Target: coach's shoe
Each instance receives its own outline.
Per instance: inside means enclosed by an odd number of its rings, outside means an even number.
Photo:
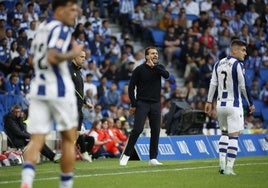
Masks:
[[[236,173],[234,173],[233,169],[230,167],[226,167],[226,171],[225,169],[224,174],[229,175],[236,175]]]
[[[124,154],[123,154],[119,162],[119,165],[122,166],[126,166],[128,161],[130,157],[131,156],[128,156]]]
[[[53,160],[55,164],[56,163],[60,162],[60,160],[62,155],[63,154],[59,153],[55,155]]]
[[[88,152],[85,152],[81,154],[82,158],[83,161],[92,162],[92,155],[89,155]]]
[[[149,160],[149,166],[154,166],[163,165],[163,163],[161,163],[156,159],[153,159]]]

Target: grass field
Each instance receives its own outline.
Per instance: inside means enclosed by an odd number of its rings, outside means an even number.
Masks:
[[[217,172],[218,170],[218,159],[195,160],[173,161],[160,161],[165,164],[162,166],[148,166],[148,161],[129,161],[128,166],[122,167],[118,165],[118,159],[100,159],[96,160],[91,163],[77,161],[75,167],[75,171],[74,188],[88,188],[92,187],[97,188],[173,188],[230,188],[268,188],[268,156],[261,157],[243,157],[237,158],[234,170],[237,174],[236,176],[219,175]],[[34,185],[35,188],[54,188],[58,187],[59,164],[45,162],[37,166],[37,173]],[[14,166],[10,167],[0,167],[0,188],[18,188],[20,183],[21,166]]]

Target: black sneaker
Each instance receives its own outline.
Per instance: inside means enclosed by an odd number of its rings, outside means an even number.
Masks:
[[[224,170],[223,169],[219,169],[219,174],[224,174]]]
[[[265,141],[268,142],[268,135],[266,136],[265,137]]]

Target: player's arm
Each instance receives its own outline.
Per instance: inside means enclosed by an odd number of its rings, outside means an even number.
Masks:
[[[53,65],[57,65],[66,60],[70,60],[74,58],[79,55],[82,50],[83,50],[84,46],[85,45],[76,44],[78,43],[74,42],[72,44],[72,48],[67,53],[63,53],[58,50],[59,49],[54,48],[50,48],[47,53],[48,53],[48,62]]]
[[[255,107],[253,103],[253,100],[250,93],[250,89],[246,83],[246,81],[245,76],[243,72],[242,66],[243,65],[239,64],[238,63],[237,70],[239,85],[240,89],[242,94],[247,102],[247,103],[249,107],[250,113],[253,113],[255,111]]]
[[[212,77],[210,83],[208,94],[207,101],[205,105],[205,113],[210,114],[212,109],[212,103],[214,96],[217,86],[218,82],[216,73],[216,69],[218,64],[215,64],[214,69],[213,67]]]

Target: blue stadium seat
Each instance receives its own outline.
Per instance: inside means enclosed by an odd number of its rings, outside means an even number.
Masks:
[[[266,104],[266,106],[262,108],[262,113],[263,123],[262,127],[263,129],[267,129],[268,127],[268,107]]]
[[[262,110],[264,106],[264,103],[260,100],[254,100],[253,103],[255,107],[255,111],[253,115],[256,117],[261,117],[262,115]]]
[[[88,121],[83,121],[83,123],[85,127],[86,130],[90,130],[92,126],[92,123]]]
[[[197,17],[199,16],[192,14],[186,14],[187,21],[188,20],[193,21],[199,18]]]
[[[118,89],[119,91],[123,91],[124,85],[128,84],[129,82],[129,80],[120,80],[118,83]]]
[[[246,69],[245,72],[245,74],[247,82],[248,85],[251,86],[255,75],[255,73],[254,69]]]
[[[101,85],[100,84],[100,81],[98,80],[92,80],[92,83],[97,86]]]
[[[162,30],[152,30],[151,32],[153,40],[155,46],[162,47],[164,46],[164,39],[166,32]]]
[[[268,81],[268,68],[261,68],[259,71],[260,77],[264,82]]]

